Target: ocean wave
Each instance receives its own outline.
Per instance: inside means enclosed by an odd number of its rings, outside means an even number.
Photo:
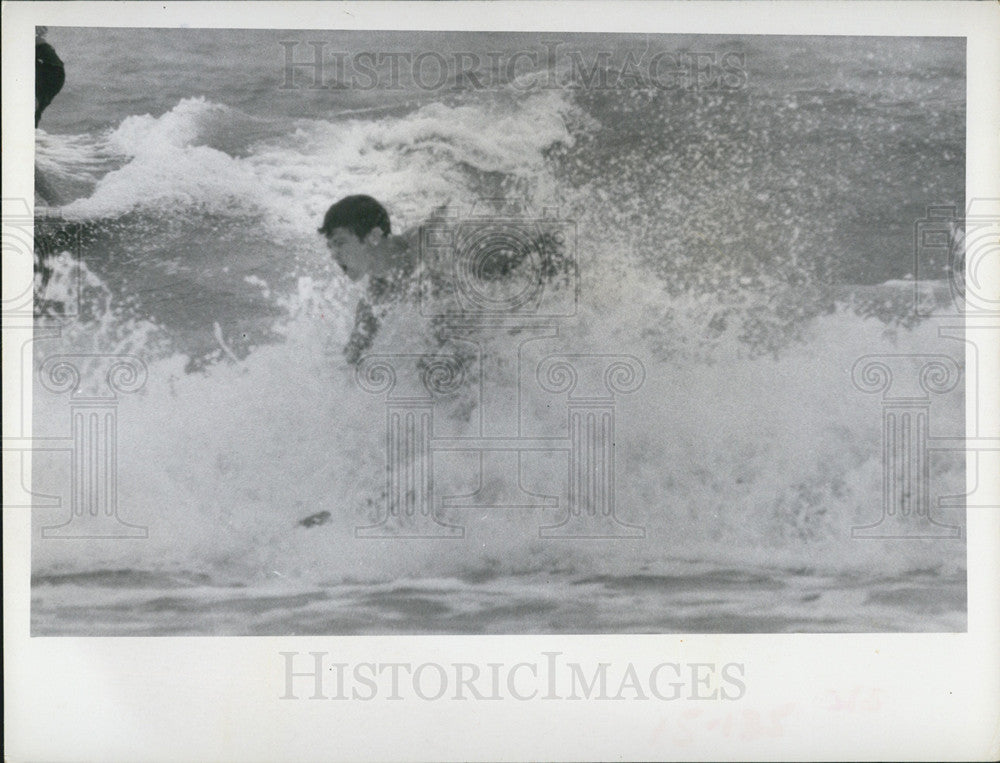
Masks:
[[[554,144],[572,141],[562,115],[571,108],[557,94],[543,93],[509,101],[502,107],[430,104],[402,116],[387,117],[374,121],[353,115],[332,119],[262,120],[202,98],[184,99],[163,116],[131,116],[102,138],[77,139],[118,160],[95,182],[92,192],[63,207],[63,214],[76,218],[113,217],[137,208],[154,208],[175,214],[186,209],[209,209],[220,213],[245,214],[248,210],[264,214],[264,222],[285,231],[310,229],[331,201],[349,193],[364,191],[381,199],[394,211],[401,225],[417,222],[420,214],[450,199],[471,202],[477,197],[477,182],[494,172],[536,180],[544,168],[544,151]],[[49,163],[58,165],[66,160],[53,151]]]
[[[192,375],[181,356],[149,357],[146,386],[119,402],[119,504],[123,518],[149,527],[149,538],[141,542],[96,540],[70,548],[46,541],[35,544],[36,573],[111,568],[194,571],[218,580],[260,580],[273,573],[301,580],[390,580],[398,577],[572,570],[581,575],[666,570],[680,561],[790,569],[801,567],[838,574],[902,574],[908,570],[965,568],[962,542],[934,539],[856,540],[850,530],[878,518],[883,477],[880,400],[853,387],[850,368],[871,352],[960,354],[927,323],[887,334],[884,323],[844,308],[809,321],[804,338],[776,356],[749,357],[738,340],[719,342],[700,360],[658,352],[679,324],[649,322],[647,312],[663,302],[663,292],[625,279],[587,306],[557,337],[523,346],[522,334],[498,335],[486,343],[485,398],[470,385],[440,403],[434,425],[437,436],[475,436],[484,405],[492,398],[518,400],[533,437],[567,437],[565,402],[502,358],[519,356],[526,369],[550,352],[617,352],[624,346],[645,365],[644,384],[617,404],[617,515],[622,522],[645,528],[645,539],[544,540],[538,530],[558,523],[566,507],[542,509],[438,510],[443,523],[465,526],[464,539],[358,538],[355,530],[385,517],[385,400],[364,391],[339,351],[348,330],[350,296],[336,284],[300,282],[282,329],[284,341],[257,348],[240,361],[230,355]],[[520,485],[537,495],[566,491],[566,456],[540,453],[524,464]],[[418,314],[402,312],[381,335],[373,353],[432,351]],[[468,459],[440,457],[435,494],[458,495],[477,491],[476,468]],[[38,390],[33,430],[41,436],[55,436],[67,426],[66,399]],[[68,460],[45,454],[36,458],[34,490],[52,495],[69,482]],[[965,484],[962,458],[945,454],[930,463],[937,493],[962,494]],[[961,388],[934,401],[937,433],[960,437],[964,404]],[[78,349],[72,332],[44,342],[44,356]],[[502,497],[507,489],[502,480],[477,483],[481,495]],[[62,511],[38,509],[38,523],[57,524]],[[961,512],[940,510],[941,520],[962,525]],[[326,512],[325,520],[308,529],[299,520]]]
[[[119,400],[118,503],[123,516],[150,529],[144,541],[103,540],[70,546],[36,541],[35,573],[105,569],[186,570],[218,580],[260,580],[275,573],[308,581],[575,570],[587,575],[668,569],[680,558],[719,565],[797,567],[863,574],[964,566],[961,542],[909,539],[858,542],[850,533],[880,510],[882,467],[880,401],[853,388],[849,371],[858,358],[876,352],[962,354],[925,321],[888,326],[883,314],[901,315],[898,285],[866,288],[861,312],[802,264],[819,249],[802,245],[798,227],[811,222],[814,242],[837,222],[762,198],[760,218],[734,201],[734,181],[750,134],[717,132],[707,145],[695,139],[716,119],[732,124],[731,106],[709,104],[688,114],[693,128],[658,134],[633,123],[629,147],[615,144],[613,112],[601,127],[563,93],[546,91],[474,104],[432,104],[374,121],[354,114],[332,119],[259,120],[203,99],[184,99],[166,114],[129,117],[102,138],[66,140],[51,160],[92,173],[93,187],[61,211],[101,230],[83,257],[107,285],[93,322],[81,321],[36,346],[38,363],[55,354],[131,352],[142,356],[148,371],[144,388]],[[467,528],[464,539],[359,539],[355,531],[384,515],[386,401],[364,392],[342,354],[358,293],[331,269],[315,230],[324,209],[341,195],[373,194],[390,208],[397,231],[413,227],[444,201],[468,209],[479,196],[516,193],[530,205],[565,201],[575,229],[582,295],[574,316],[535,350],[591,354],[628,352],[644,365],[644,385],[616,409],[617,509],[623,522],[646,529],[643,540],[543,540],[539,528],[558,524],[563,509],[442,510],[442,521]],[[485,343],[487,395],[467,385],[443,404],[434,431],[473,437],[489,401],[518,400],[537,438],[567,438],[565,399],[524,380],[515,362],[522,335],[502,334]],[[401,310],[380,330],[374,353],[440,353],[419,310]],[[441,457],[436,494],[500,496],[510,487],[497,480],[476,483],[476,464]],[[565,456],[546,454],[531,459],[523,487],[540,495],[567,489]],[[35,398],[34,432],[57,437],[67,428],[67,398],[40,389]],[[51,495],[70,482],[68,459],[47,453],[36,457],[33,490]],[[933,463],[938,489],[957,496],[964,487],[964,464],[944,457]],[[936,400],[942,424],[960,436],[964,400],[960,390]],[[237,353],[249,313],[281,337]],[[192,315],[215,354],[192,373]],[[39,524],[60,522],[60,510],[36,509]],[[646,161],[652,145],[672,174]],[[300,520],[325,513],[327,520],[307,529]],[[803,180],[814,165],[804,161],[792,179]],[[567,158],[561,180],[550,156]],[[234,318],[228,323],[212,312],[226,306]],[[138,293],[152,298],[129,311]],[[158,344],[165,330],[177,341]],[[670,102],[655,106],[668,118]]]

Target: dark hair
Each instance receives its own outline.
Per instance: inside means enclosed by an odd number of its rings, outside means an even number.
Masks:
[[[387,237],[391,233],[389,216],[385,208],[372,197],[365,195],[351,195],[340,200],[331,206],[326,213],[322,225],[317,231],[328,236],[337,228],[349,229],[359,240],[364,240],[373,228],[380,228]]]

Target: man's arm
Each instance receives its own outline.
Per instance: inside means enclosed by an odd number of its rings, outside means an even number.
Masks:
[[[378,329],[378,320],[371,306],[366,300],[362,299],[358,304],[356,311],[354,328],[343,352],[349,363],[356,365],[365,351],[371,347]]]

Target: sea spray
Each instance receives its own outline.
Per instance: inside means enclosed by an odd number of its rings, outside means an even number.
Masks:
[[[618,572],[636,567],[668,570],[673,559],[709,561],[722,565],[803,566],[834,573],[884,574],[962,564],[942,540],[863,541],[851,538],[851,527],[872,521],[880,513],[881,473],[878,403],[851,387],[850,366],[876,346],[892,352],[954,351],[927,324],[886,338],[884,323],[843,310],[811,322],[807,341],[790,346],[780,357],[747,357],[738,342],[715,346],[709,360],[665,356],[655,327],[629,341],[629,351],[645,359],[646,381],[641,390],[617,406],[617,504],[620,518],[647,530],[643,540],[539,539],[539,527],[559,522],[561,510],[444,511],[440,519],[466,527],[464,539],[358,539],[354,532],[385,514],[384,401],[365,393],[340,351],[348,325],[336,286],[320,296],[304,287],[281,330],[286,340],[259,347],[237,363],[227,356],[196,373],[187,373],[183,356],[151,357],[146,387],[119,402],[119,504],[124,516],[149,526],[149,540],[90,541],[68,546],[36,543],[37,570],[115,568],[203,571],[213,579],[255,579],[274,571],[308,580],[386,580],[401,576],[446,576],[486,570],[507,574],[541,569]],[[642,291],[625,282],[630,307],[592,306],[547,349],[607,351],[627,336],[629,323],[663,298],[651,292],[649,305],[637,302]],[[565,436],[564,414],[552,410],[552,396],[525,385],[521,404],[538,427],[553,436]],[[42,437],[66,428],[67,400],[39,391],[36,395],[35,431]],[[399,352],[400,347],[433,349],[415,319],[390,325],[373,351]],[[51,456],[37,459],[35,489],[52,493],[68,482],[68,462]],[[961,458],[934,458],[935,490],[959,494],[964,480]],[[561,494],[565,463],[540,459],[533,466],[538,490]],[[439,426],[453,435],[473,434],[474,412],[453,403]],[[434,486],[441,493],[460,494],[475,488],[473,475],[459,466]],[[515,365],[492,364],[491,389],[512,391],[520,381]],[[945,430],[961,421],[962,397],[953,393],[935,410]],[[64,339],[44,341],[44,355],[81,348],[72,331]],[[330,524],[305,530],[298,520],[321,510],[332,514]],[[37,511],[39,523],[57,520],[60,511]],[[124,348],[119,339],[106,345],[111,352]]]
[[[53,264],[59,274],[86,267],[89,311],[35,346],[36,368],[54,354],[137,354],[149,371],[144,388],[118,400],[118,506],[123,517],[149,528],[148,540],[94,539],[66,545],[35,539],[35,572],[129,569],[197,573],[219,583],[282,578],[310,583],[426,577],[663,571],[692,562],[717,567],[809,568],[833,574],[886,575],[921,569],[962,570],[961,540],[853,540],[850,529],[878,518],[882,485],[879,401],[854,389],[849,372],[857,359],[872,352],[961,354],[928,323],[899,321],[898,287],[873,285],[869,295],[891,307],[865,318],[827,282],[832,254],[819,246],[836,226],[831,206],[816,198],[797,212],[784,198],[755,198],[740,176],[772,187],[783,167],[743,161],[760,135],[742,129],[718,130],[744,104],[676,95],[658,104],[636,98],[631,109],[658,124],[641,142],[608,141],[617,111],[582,94],[543,92],[463,104],[432,104],[381,119],[258,118],[204,99],[184,99],[160,116],[136,115],[100,136],[40,143],[41,157],[80,176],[79,197],[62,210],[67,226],[79,225],[84,244]],[[386,514],[385,400],[364,391],[342,353],[360,291],[335,271],[315,228],[329,202],[361,190],[387,203],[397,231],[413,230],[445,202],[464,214],[483,196],[517,196],[534,215],[549,205],[574,228],[580,300],[554,336],[532,345],[529,367],[502,361],[521,342],[515,332],[478,339],[490,366],[482,382],[498,398],[521,388],[519,401],[537,436],[566,437],[563,403],[529,384],[544,353],[630,353],[646,370],[642,387],[616,401],[616,512],[623,523],[645,530],[642,539],[541,538],[565,513],[565,456],[541,453],[525,471],[526,488],[560,497],[558,509],[437,510],[441,523],[464,527],[464,537],[447,539],[357,538],[357,532]],[[442,352],[417,306],[391,314],[371,350],[377,354]],[[438,425],[452,436],[474,435],[481,409],[473,375],[442,407]],[[33,430],[40,436],[65,435],[70,401],[36,386]],[[503,484],[476,485],[476,467],[456,458],[435,481],[436,495],[502,492]],[[57,495],[71,482],[66,454],[38,454],[32,477],[36,492]],[[955,454],[933,457],[932,474],[937,493],[961,494],[965,467]],[[961,389],[935,400],[935,425],[945,435],[961,436]],[[66,506],[35,511],[39,527],[65,521]],[[71,302],[58,276],[43,291],[43,300]],[[308,529],[300,520],[323,511],[331,521]],[[645,158],[652,146],[663,161],[655,168]],[[942,520],[963,524],[955,510]]]

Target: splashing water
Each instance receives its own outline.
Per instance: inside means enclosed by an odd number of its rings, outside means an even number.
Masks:
[[[851,528],[877,519],[883,490],[880,402],[851,386],[851,368],[858,358],[872,353],[962,355],[929,323],[900,321],[898,285],[871,285],[865,294],[888,307],[865,315],[832,278],[816,242],[837,225],[819,200],[785,206],[735,204],[740,152],[760,150],[758,133],[705,129],[729,121],[733,104],[707,98],[681,112],[675,98],[631,104],[648,121],[642,142],[608,136],[620,109],[581,94],[548,91],[432,105],[377,119],[253,116],[204,98],[184,98],[160,116],[129,116],[101,135],[40,135],[37,166],[73,197],[53,224],[79,234],[80,248],[53,253],[42,295],[49,322],[74,303],[86,308],[57,335],[35,343],[36,365],[57,354],[129,354],[143,359],[148,375],[142,390],[117,399],[117,485],[120,516],[149,529],[148,538],[33,543],[37,630],[69,633],[83,621],[109,632],[299,632],[615,630],[658,630],[912,629],[962,626],[965,545],[960,540],[852,540]],[[644,365],[644,384],[616,404],[616,512],[622,522],[646,529],[638,539],[546,539],[538,533],[565,515],[566,456],[541,453],[523,468],[524,490],[560,496],[561,509],[440,509],[441,521],[466,528],[461,539],[360,539],[355,531],[385,514],[385,402],[363,390],[342,355],[361,290],[334,271],[314,228],[331,199],[368,192],[390,207],[396,232],[412,229],[443,203],[468,210],[480,196],[517,196],[534,209],[555,205],[574,230],[581,296],[554,335],[533,339],[513,331],[474,336],[484,350],[462,387],[435,411],[436,435],[475,437],[490,406],[517,404],[534,437],[566,438],[566,400],[531,384],[538,361],[548,353],[629,353]],[[399,307],[378,333],[374,353],[442,353],[417,306]],[[433,486],[438,495],[502,495],[504,483],[477,484],[474,463],[442,454]],[[38,437],[66,434],[71,400],[36,386],[33,427]],[[66,454],[37,454],[32,489],[58,495],[72,480]],[[932,458],[932,478],[938,495],[963,493],[965,465],[959,457]],[[960,389],[934,400],[937,433],[960,437],[964,402]],[[801,183],[809,166],[779,168],[755,169],[771,190],[780,171]],[[37,527],[64,522],[64,509],[36,509]],[[962,511],[941,509],[940,521],[963,525]],[[87,616],[71,608],[82,595],[94,605]],[[706,185],[691,197],[682,189],[697,176]],[[327,512],[327,520],[306,529],[299,520]],[[746,610],[763,607],[769,617],[754,622]],[[653,172],[648,155],[674,162]],[[177,601],[153,607],[166,589]],[[484,394],[470,383],[482,373]]]

